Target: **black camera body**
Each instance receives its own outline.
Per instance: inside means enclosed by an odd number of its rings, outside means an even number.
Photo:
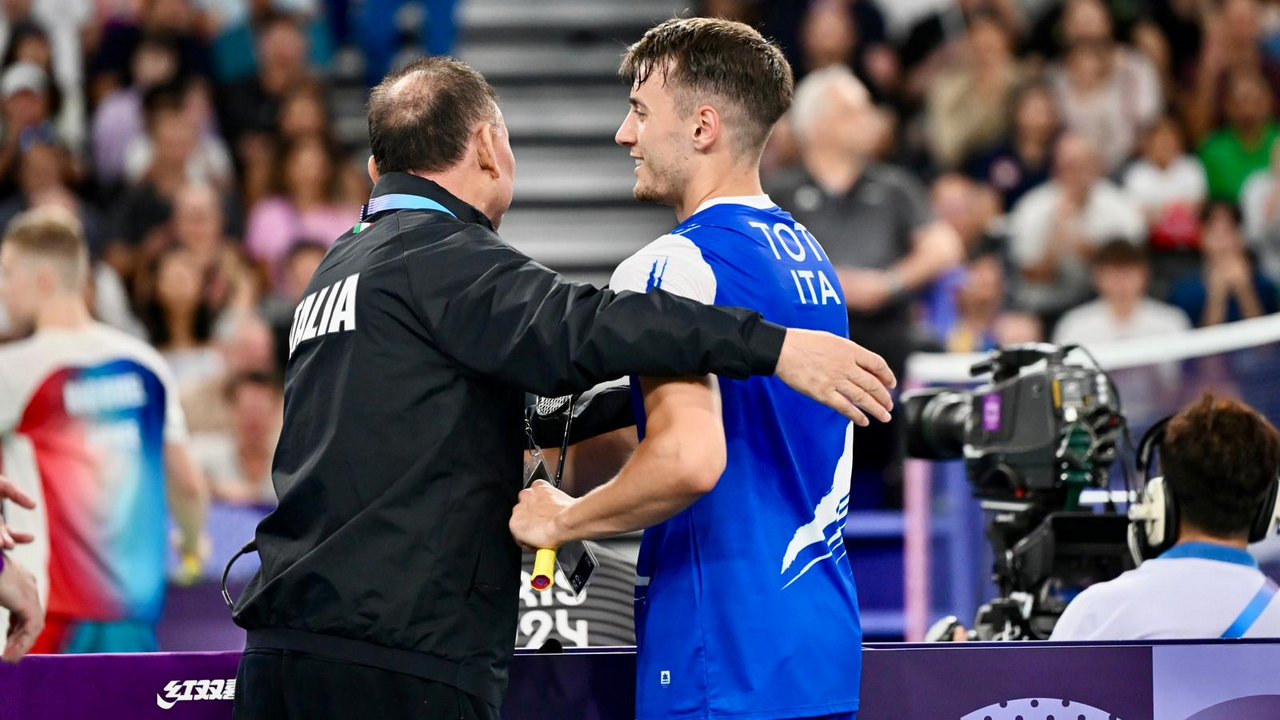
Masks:
[[[1127,519],[1110,507],[1102,514],[1080,509],[1080,497],[1085,488],[1109,488],[1109,474],[1126,427],[1114,385],[1101,369],[1068,362],[1066,356],[1076,348],[1030,343],[1001,349],[970,369],[971,376],[992,375],[987,383],[973,390],[933,389],[905,394],[906,455],[927,460],[963,460],[973,492],[990,515],[985,534],[994,552],[994,578],[1002,596],[981,608],[975,626],[980,639],[1047,638],[1070,596],[1094,582],[1108,580],[1131,567],[1125,543]]]
[[[996,351],[990,358],[970,368],[974,376],[992,373],[990,382],[971,391],[933,389],[904,395],[907,456],[935,460],[963,459],[976,496],[984,500],[1026,503],[1042,507],[1074,509],[1080,489],[1107,486],[1109,465],[1115,460],[1124,423],[1109,379],[1101,370],[1066,363],[1067,348],[1033,343]]]

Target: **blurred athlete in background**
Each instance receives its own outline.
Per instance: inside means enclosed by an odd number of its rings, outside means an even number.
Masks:
[[[0,253],[3,299],[14,324],[35,327],[31,337],[0,347],[0,447],[6,476],[40,505],[35,511],[9,505],[5,509],[9,529],[34,536],[34,542],[16,547],[9,554],[34,573],[47,609],[45,627],[32,652],[142,652],[158,650],[155,630],[164,600],[168,546],[166,499],[180,534],[180,551],[189,570],[208,553],[202,529],[209,493],[188,452],[185,421],[169,370],[156,350],[135,338],[95,321],[84,301],[89,269],[88,251],[78,221],[64,210],[44,208],[21,214],[9,225]]]

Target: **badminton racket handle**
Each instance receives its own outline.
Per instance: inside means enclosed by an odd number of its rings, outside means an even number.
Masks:
[[[536,553],[531,582],[532,589],[544,591],[550,588],[554,583],[554,577],[556,566],[556,557],[557,551],[553,549],[539,549]]]

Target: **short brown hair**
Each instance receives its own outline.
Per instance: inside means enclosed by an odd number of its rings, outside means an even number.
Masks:
[[[64,290],[78,292],[87,280],[89,264],[88,249],[79,220],[65,208],[48,206],[30,210],[17,215],[7,227],[3,241],[4,245],[12,247],[23,255],[54,264]]]
[[[1184,408],[1170,420],[1160,447],[1160,464],[1168,486],[1177,499],[1182,519],[1197,529],[1216,537],[1231,538],[1246,534],[1280,468],[1280,436],[1273,425],[1256,410],[1242,402],[1206,393],[1196,402]]]
[[[380,174],[395,172],[434,172],[450,168],[462,159],[472,132],[480,123],[497,123],[497,98],[493,89],[481,74],[462,62],[448,57],[436,56],[419,59],[401,70],[388,74],[370,93],[368,104],[368,128],[371,151]]]
[[[1114,239],[1106,242],[1094,255],[1092,262],[1093,267],[1145,267],[1147,263],[1147,255],[1140,246],[1122,239]]]
[[[776,123],[791,105],[794,87],[792,70],[778,47],[748,25],[723,19],[703,18],[675,18],[654,27],[629,48],[618,73],[629,84],[644,84],[656,70],[676,92],[678,111],[687,116],[707,94],[728,101],[742,118],[738,125],[743,131],[741,151],[760,152]]]

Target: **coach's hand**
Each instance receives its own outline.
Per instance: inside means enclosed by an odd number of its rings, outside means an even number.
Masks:
[[[850,341],[826,332],[796,329],[788,329],[774,374],[792,388],[836,410],[861,426],[869,425],[868,414],[884,422],[889,421],[893,403],[887,388],[896,387],[897,381],[883,358]]]
[[[36,505],[35,501],[21,490],[12,481],[0,476],[0,507],[4,500],[9,500],[26,509],[34,509]],[[19,532],[11,529],[5,524],[3,516],[0,514],[0,550],[9,550],[14,548],[16,544],[31,543],[34,538],[31,534]]]
[[[10,610],[10,617],[7,637],[2,656],[4,661],[14,663],[23,657],[32,646],[43,629],[45,614],[40,605],[36,582],[33,576],[14,560],[6,558],[0,573],[0,606]]]
[[[517,543],[527,549],[555,549],[565,541],[558,533],[558,516],[561,512],[574,504],[575,499],[545,481],[539,480],[521,492],[509,523],[510,530]]]

